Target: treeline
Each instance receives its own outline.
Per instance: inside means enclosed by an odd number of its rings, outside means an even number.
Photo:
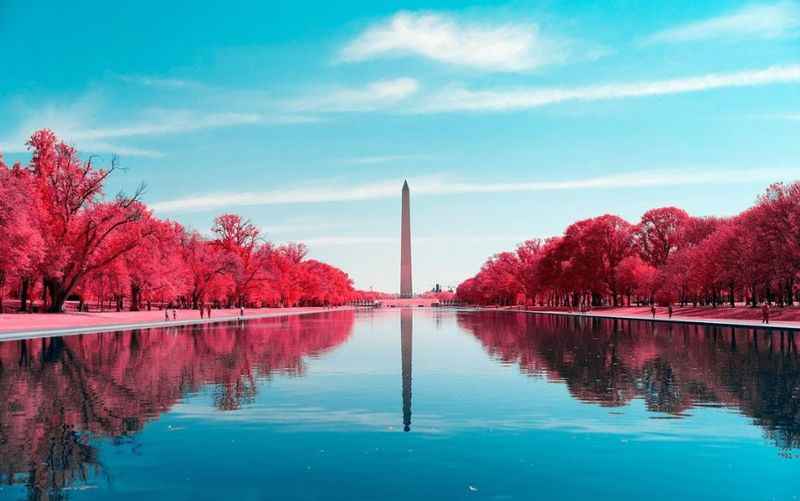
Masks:
[[[263,306],[336,305],[352,300],[355,293],[348,275],[333,266],[306,258],[307,250],[303,244],[275,245],[265,240],[257,227],[237,215],[225,214],[215,218],[212,229],[213,237],[208,238],[175,222],[156,218],[141,200],[142,186],[131,195],[119,194],[108,200],[103,193],[104,182],[119,167],[115,158],[107,169],[96,168],[93,159],[81,160],[75,149],[61,141],[48,129],[35,132],[27,144],[32,152],[30,164],[8,166],[0,159],[0,313],[6,296],[15,299],[15,309],[29,311],[34,300],[46,311],[62,312],[66,301],[75,300],[81,310],[94,303],[101,307],[137,310],[165,305],[196,308],[203,304],[222,306]]]
[[[648,210],[635,225],[615,215],[604,215],[574,223],[560,236],[543,240],[536,239],[523,242],[514,252],[502,252],[488,259],[478,274],[459,285],[456,293],[459,300],[474,304],[525,304],[555,307],[618,306],[656,302],[714,306],[742,302],[755,306],[762,302],[791,305],[800,299],[798,281],[800,270],[800,182],[788,185],[779,183],[770,186],[753,207],[734,217],[693,217],[675,206]]]

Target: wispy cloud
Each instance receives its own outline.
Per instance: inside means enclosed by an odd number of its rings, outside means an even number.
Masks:
[[[91,140],[78,142],[64,139],[65,137],[60,136],[70,144],[79,148],[80,151],[94,153],[111,153],[117,155],[132,157],[159,158],[165,157],[162,152],[154,149],[144,148],[100,141]],[[17,152],[28,151],[23,148],[14,148],[6,151],[13,152]],[[0,151],[5,151],[2,146],[0,143]]]
[[[716,39],[773,39],[795,34],[800,26],[800,6],[795,2],[787,1],[774,4],[749,5],[721,16],[677,26],[656,33],[646,38],[645,43],[676,43]]]
[[[397,242],[398,237],[380,236],[321,236],[304,239],[303,242],[307,245],[315,247],[340,246],[363,245],[376,245],[393,244]]]
[[[253,192],[219,193],[193,196],[150,204],[154,209],[163,212],[187,210],[209,210],[224,207],[315,203],[353,201],[386,198],[399,191],[396,182],[384,182],[362,184],[348,187],[329,184],[312,186],[292,187],[265,192]]]
[[[90,127],[68,131],[69,137],[76,141],[143,136],[155,136],[242,125],[256,124],[263,121],[262,115],[254,113],[200,113],[189,110],[178,110],[157,109],[149,111],[144,118],[129,125],[121,127]]]
[[[337,88],[306,97],[287,102],[286,105],[291,111],[316,112],[371,111],[396,104],[415,94],[419,88],[419,83],[414,78],[399,78],[375,81],[361,87],[345,88]]]
[[[767,115],[767,117],[772,118],[795,121],[800,121],[800,113],[781,113],[777,114]]]
[[[69,131],[69,128],[48,122],[37,122],[28,126],[23,125],[0,141],[0,153],[6,154],[11,153],[22,153],[29,152],[26,144],[33,132],[45,126],[56,132],[62,140],[77,147],[83,152],[100,153],[112,153],[125,156],[155,158],[164,157],[163,153],[157,150],[95,140],[83,140],[77,141],[68,133],[63,135],[61,131]]]
[[[96,137],[92,138],[84,137],[78,145],[77,139],[73,137],[76,132],[79,137],[87,130],[86,124],[91,122],[92,118],[98,115],[97,101],[94,96],[84,96],[83,98],[67,105],[48,105],[24,107],[19,111],[14,128],[7,131],[0,139],[0,152],[7,153],[22,153],[27,151],[26,143],[34,131],[45,127],[55,131],[64,140],[79,147],[81,150],[96,153],[114,152],[123,155],[150,157],[160,157],[161,153],[151,149],[119,144],[108,141],[109,137]]]
[[[350,158],[343,161],[345,162],[343,163],[366,165],[389,163],[394,162],[408,160],[417,160],[425,157],[422,155],[377,155],[375,156],[367,156]]]
[[[299,220],[297,221],[290,221],[280,224],[268,224],[263,227],[263,231],[269,235],[316,231],[338,227],[341,224],[330,222],[308,221]]]
[[[0,140],[0,151],[7,153],[18,153],[27,151],[25,144],[33,132],[44,127],[50,128],[64,140],[84,151],[99,153],[114,153],[131,156],[156,157],[162,156],[161,152],[152,149],[117,143],[118,140],[134,138],[170,135],[209,129],[258,124],[268,122],[269,118],[257,113],[247,113],[203,112],[181,109],[151,109],[143,111],[120,126],[121,121],[109,120],[102,124],[97,122],[100,107],[90,100],[83,100],[68,106],[50,106],[32,107],[23,111],[17,127]]]
[[[530,192],[597,189],[619,189],[709,184],[730,184],[760,182],[773,182],[777,180],[792,180],[800,178],[800,168],[723,169],[710,167],[661,170],[647,170],[621,173],[605,176],[555,181],[501,182],[465,182],[440,176],[412,179],[409,182],[414,196],[452,195],[457,194]],[[217,210],[223,208],[242,206],[303,204],[363,201],[398,197],[402,179],[393,179],[384,181],[354,185],[321,184],[259,192],[211,193],[158,202],[151,205],[154,210],[162,212]]]
[[[399,237],[395,236],[321,236],[317,237],[307,238],[302,241],[308,245],[314,247],[347,246],[362,245],[397,245]],[[426,236],[423,235],[414,237],[414,242],[419,243],[456,244],[488,242],[519,242],[524,241],[527,237],[508,235],[482,235],[478,236],[452,235],[446,235]]]
[[[389,19],[370,26],[341,50],[339,57],[342,61],[355,62],[390,55],[414,55],[439,62],[482,70],[504,72],[514,72],[533,69],[540,66],[563,61],[566,57],[564,47],[556,41],[544,36],[538,26],[532,23],[505,23],[499,24],[462,22],[447,14],[428,12],[404,12],[397,13]]]
[[[178,90],[195,89],[203,89],[208,87],[204,84],[193,80],[141,75],[119,75],[118,79],[123,82],[131,84],[149,87]]]
[[[690,77],[629,83],[625,82],[566,88],[517,88],[502,90],[471,90],[460,87],[448,88],[427,98],[415,111],[423,112],[482,111],[501,111],[532,108],[572,101],[581,101],[585,102],[699,92],[725,88],[747,87],[800,82],[800,65],[771,66],[770,68],[727,73],[714,73]]]

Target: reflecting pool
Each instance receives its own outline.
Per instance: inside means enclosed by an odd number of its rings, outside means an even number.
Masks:
[[[487,499],[799,499],[800,493],[800,333],[758,330],[444,309],[394,309],[334,312],[224,324],[109,333],[0,343],[0,499]]]

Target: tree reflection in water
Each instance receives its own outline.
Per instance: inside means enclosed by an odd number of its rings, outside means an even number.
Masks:
[[[517,364],[522,372],[564,382],[575,399],[605,406],[623,406],[635,398],[642,398],[650,411],[681,417],[693,406],[723,406],[733,408],[753,419],[754,423],[763,428],[766,437],[782,449],[800,448],[800,361],[798,357],[799,334],[759,329],[662,324],[596,318],[517,314],[505,312],[459,313],[458,324],[479,339],[490,355],[508,364]]]
[[[300,375],[304,372],[303,357],[317,355],[344,342],[350,335],[354,319],[353,312],[347,311],[303,317],[288,317],[237,324],[222,324],[114,333],[0,343],[0,437],[0,481],[7,484],[26,484],[31,499],[61,499],[66,487],[87,483],[104,472],[97,450],[90,444],[89,437],[109,437],[124,440],[141,430],[145,423],[167,411],[185,395],[212,384],[215,405],[222,411],[234,410],[254,399],[257,387],[255,380],[277,374]]]

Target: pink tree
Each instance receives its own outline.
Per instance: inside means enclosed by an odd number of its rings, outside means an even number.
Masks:
[[[196,231],[183,236],[181,244],[182,259],[187,268],[190,299],[193,308],[198,308],[201,302],[210,298],[210,293],[219,293],[219,288],[217,283],[221,277],[232,269],[233,265],[229,255],[212,242],[207,241]]]
[[[272,250],[269,244],[262,241],[259,229],[249,221],[234,214],[224,214],[216,218],[212,230],[217,236],[215,243],[229,255],[231,262],[229,273],[233,285],[232,290],[233,298],[237,304],[241,305],[245,304],[260,282],[264,281],[267,277],[267,265]]]
[[[639,251],[644,261],[655,267],[661,267],[666,263],[671,253],[677,250],[681,246],[682,228],[689,216],[684,210],[674,207],[664,207],[647,211],[642,217],[639,224],[635,227],[634,236]]]
[[[41,130],[34,134],[28,144],[34,153],[28,170],[33,177],[40,210],[38,218],[44,241],[45,255],[40,269],[50,302],[49,311],[61,312],[65,300],[87,275],[109,265],[136,247],[146,231],[146,225],[138,224],[151,215],[138,200],[141,189],[132,197],[120,195],[110,202],[102,201],[102,185],[118,164],[113,159],[109,170],[96,170],[91,161],[81,162],[74,148],[59,141],[50,130]]]
[[[181,254],[181,243],[186,231],[179,224],[167,221],[152,220],[150,234],[141,241],[139,246],[125,256],[125,262],[130,278],[130,310],[135,311],[141,310],[143,301],[150,307],[152,301],[169,302],[187,290],[189,282],[189,272]]]
[[[44,256],[44,243],[37,224],[36,215],[38,208],[36,204],[31,177],[17,165],[9,169],[0,157],[0,313],[2,313],[6,281],[11,278],[31,277]]]

